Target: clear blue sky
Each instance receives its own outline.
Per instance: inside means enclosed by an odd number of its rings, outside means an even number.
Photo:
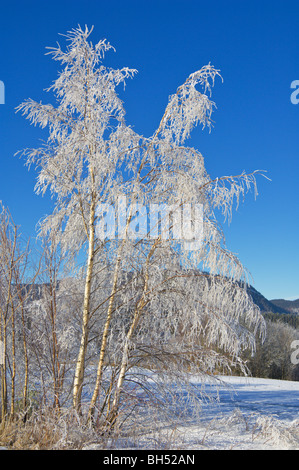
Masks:
[[[194,132],[191,144],[197,147],[204,155],[208,171],[214,177],[265,168],[272,182],[259,178],[259,196],[255,202],[251,193],[234,215],[231,225],[225,227],[228,247],[237,254],[252,274],[255,288],[268,298],[299,298],[298,202],[299,148],[299,106],[291,103],[291,81],[299,79],[299,1],[260,1],[144,0],[109,1],[97,0],[78,1],[74,0],[16,1],[5,2],[0,0],[0,78],[6,86],[6,103],[0,106],[0,200],[9,207],[17,224],[21,225],[24,234],[34,236],[36,222],[52,208],[48,195],[42,198],[33,194],[36,173],[26,169],[22,160],[12,157],[18,150],[39,145],[38,139],[45,137],[45,132],[33,127],[19,114],[15,115],[15,107],[26,98],[45,101],[50,99],[44,91],[56,77],[58,64],[45,54],[45,48],[63,40],[59,35],[77,26],[94,25],[93,42],[106,37],[117,50],[108,55],[109,64],[117,67],[126,66],[138,69],[137,77],[129,82],[124,95],[128,121],[138,132],[150,136],[159,122],[168,98],[191,72],[210,62],[220,70],[225,82],[217,81],[213,94],[217,107],[214,117],[215,125],[211,133],[198,129]]]

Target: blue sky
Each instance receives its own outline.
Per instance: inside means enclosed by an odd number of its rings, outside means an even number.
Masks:
[[[67,0],[5,2],[0,0],[0,79],[5,85],[5,104],[0,106],[0,200],[9,207],[15,220],[26,236],[34,236],[36,222],[52,209],[49,196],[36,196],[33,191],[36,175],[32,169],[29,173],[21,159],[12,156],[20,149],[39,146],[39,139],[46,136],[45,132],[32,126],[19,114],[15,114],[15,107],[27,98],[45,101],[52,99],[44,91],[56,77],[58,64],[45,54],[47,46],[55,46],[57,40],[63,45],[63,38],[58,36],[79,25],[94,25],[93,42],[106,37],[117,51],[107,57],[108,64],[116,67],[129,66],[138,70],[138,74],[127,86],[124,96],[128,123],[145,136],[151,135],[159,123],[169,95],[193,72],[209,62],[221,70],[224,82],[217,81],[212,95],[218,109],[214,113],[214,128],[211,133],[196,128],[190,144],[199,149],[205,158],[207,170],[213,177],[261,169],[266,170],[271,182],[258,177],[259,197],[255,200],[250,193],[234,215],[230,226],[224,225],[228,248],[237,254],[253,276],[255,288],[268,298],[299,298],[298,206],[299,144],[299,106],[291,103],[291,82],[299,79],[299,29],[298,25],[299,2],[267,0],[234,1],[170,0],[85,1]]]

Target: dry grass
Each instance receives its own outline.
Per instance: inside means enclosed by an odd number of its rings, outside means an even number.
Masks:
[[[93,426],[86,425],[86,415],[83,419],[71,408],[58,412],[51,407],[41,410],[32,410],[29,418],[24,422],[24,416],[21,412],[18,417],[13,420],[8,420],[0,424],[0,445],[10,450],[60,450],[115,449],[119,448],[126,449],[140,449],[144,448],[159,449],[173,449],[178,437],[174,424],[167,421],[160,422],[161,418],[161,412],[152,413],[148,416],[138,415],[128,415],[123,426],[108,429],[102,424]]]
[[[25,423],[21,415],[13,420],[7,420],[0,425],[0,445],[12,450],[54,450],[81,449],[85,446],[91,443],[96,443],[104,448],[105,444],[105,439],[98,430],[84,425],[78,415],[72,410],[67,410],[58,412],[51,408],[40,411],[33,412],[29,419]]]

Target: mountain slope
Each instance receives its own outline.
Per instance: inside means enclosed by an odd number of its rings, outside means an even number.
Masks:
[[[261,312],[268,312],[284,314],[289,314],[293,312],[287,308],[283,305],[277,304],[267,299],[259,292],[254,288],[251,285],[249,288],[249,292],[255,304],[259,306]],[[286,302],[288,301],[283,301]]]
[[[291,312],[291,313],[298,312],[299,312],[299,299],[293,300],[275,299],[271,300],[270,302],[273,304],[279,307],[287,310]]]

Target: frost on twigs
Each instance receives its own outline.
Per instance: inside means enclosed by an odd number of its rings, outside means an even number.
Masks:
[[[211,89],[214,84],[216,75],[221,77],[219,71],[209,64],[198,71],[190,75],[183,84],[178,89],[176,93],[170,96],[168,105],[165,112],[164,119],[161,130],[162,136],[166,139],[173,142],[177,145],[183,144],[190,135],[191,131],[196,125],[201,124],[203,128],[206,126],[210,128],[212,123],[211,117],[215,103],[211,101],[206,93],[208,92],[211,96]],[[198,84],[202,90],[201,93],[196,87]]]

